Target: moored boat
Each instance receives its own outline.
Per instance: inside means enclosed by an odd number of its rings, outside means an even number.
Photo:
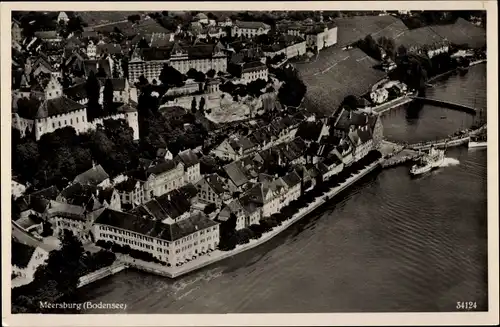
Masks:
[[[468,148],[480,148],[487,147],[487,142],[486,133],[484,133],[484,134],[476,136],[471,137],[469,140],[468,144]]]

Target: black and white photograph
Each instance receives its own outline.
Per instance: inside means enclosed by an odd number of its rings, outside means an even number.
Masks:
[[[2,71],[11,88],[2,88],[2,122],[2,201],[10,210],[2,210],[4,254],[11,258],[3,266],[10,318],[31,314],[57,314],[76,324],[75,314],[112,316],[142,314],[485,313],[498,312],[498,214],[497,177],[487,165],[498,165],[497,53],[489,57],[491,16],[496,24],[496,5],[461,10],[459,5],[440,11],[424,0],[420,9],[369,10],[368,5],[357,10],[303,5],[303,10],[267,9],[264,1],[252,11],[237,3],[199,6],[177,4],[174,10],[166,3],[149,4],[157,9],[127,10],[117,2],[108,4],[109,9],[67,10],[54,4],[23,10],[2,8],[2,17],[11,17],[2,23],[2,46],[9,36],[11,49],[2,47]]]

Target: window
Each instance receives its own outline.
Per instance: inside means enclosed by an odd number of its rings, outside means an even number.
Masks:
[[[54,129],[55,127],[55,123],[53,121],[52,126]]]
[[[59,120],[58,125],[60,128],[61,126],[61,122]]]

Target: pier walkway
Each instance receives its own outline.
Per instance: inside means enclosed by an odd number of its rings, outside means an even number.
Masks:
[[[412,96],[411,99],[421,101],[429,104],[448,108],[462,111],[475,115],[477,111],[474,107],[472,107],[465,105],[447,101],[430,98],[424,97]]]
[[[418,150],[428,150],[432,147],[438,148],[458,146],[460,145],[467,144],[471,136],[477,135],[481,132],[486,129],[486,124],[474,130],[465,130],[462,134],[441,139],[426,142],[422,142],[413,144],[402,144],[400,145],[407,149]]]

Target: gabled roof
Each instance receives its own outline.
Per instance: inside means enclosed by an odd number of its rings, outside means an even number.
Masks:
[[[191,150],[186,150],[181,152],[176,156],[174,160],[177,162],[181,162],[183,163],[185,167],[190,167],[199,164],[199,159],[197,155]]]
[[[166,172],[170,171],[176,168],[176,163],[172,160],[167,160],[147,169],[147,172],[148,176],[152,174],[155,175],[159,175]]]
[[[205,182],[210,186],[215,193],[219,195],[228,192],[228,191],[225,187],[220,178],[217,174],[211,174],[204,177]]]
[[[121,182],[121,183],[115,185],[115,189],[120,192],[130,192],[134,191],[136,186],[139,182],[137,179],[133,178],[130,178],[126,180]]]
[[[111,187],[107,187],[109,188],[101,189],[99,190],[98,195],[98,200],[103,204],[105,200],[109,204],[112,199],[112,197],[115,191],[115,189]]]
[[[55,186],[51,186],[44,189],[33,192],[30,194],[28,194],[32,197],[36,197],[43,198],[49,200],[55,200],[57,197],[59,193],[59,191],[57,187]]]
[[[74,183],[66,188],[60,193],[60,197],[64,198],[69,204],[87,207],[88,205],[93,206],[94,204],[93,202],[97,193],[97,187],[93,185],[83,185],[79,183]]]
[[[202,213],[195,214],[185,219],[172,224],[166,224],[161,222],[161,220],[155,220],[148,218],[144,218],[138,215],[139,211],[136,207],[135,212],[127,213],[106,209],[96,218],[95,223],[112,226],[118,228],[131,231],[140,234],[169,241],[174,241],[191,234],[197,231],[218,225],[219,224],[209,219]]]
[[[301,179],[299,175],[294,171],[293,171],[282,177],[282,179],[286,184],[288,187],[292,187],[300,183],[301,181]]]
[[[267,70],[267,66],[261,62],[260,61],[256,61],[256,62],[245,63],[242,68],[242,73],[247,73],[256,71]]]
[[[97,165],[97,166],[91,168],[85,172],[77,176],[74,180],[75,183],[78,183],[92,185],[97,185],[109,178],[109,176],[102,167],[101,165]]]
[[[270,29],[270,27],[269,25],[262,22],[252,21],[242,21],[236,20],[233,25],[237,26],[238,28],[247,29],[260,29],[258,28],[266,29]]]
[[[55,201],[51,201],[47,210],[47,217],[61,217],[74,220],[85,221],[85,214],[86,208],[84,207]]]
[[[87,99],[86,83],[80,83],[65,89],[64,88],[63,93],[70,99],[76,101]]]
[[[234,161],[223,167],[225,168],[223,168],[226,173],[233,183],[238,187],[245,185],[248,181],[247,177],[245,174],[244,169],[240,161]]]
[[[242,212],[245,212],[245,210],[238,199],[234,199],[227,205],[222,209],[217,217],[217,220],[222,222],[226,221],[230,218],[231,214],[233,214],[237,215]]]

